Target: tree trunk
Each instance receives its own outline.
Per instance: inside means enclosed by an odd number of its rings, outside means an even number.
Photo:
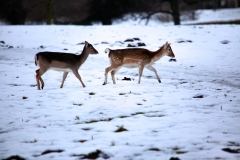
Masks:
[[[111,25],[112,23],[112,21],[110,17],[108,16],[104,16],[106,17],[103,17],[101,21],[102,21],[102,25]]]
[[[237,0],[235,0],[235,8],[238,8],[239,6],[239,4]]]
[[[175,26],[176,25],[180,25],[180,21],[179,6],[179,0],[170,0],[171,10],[172,8],[172,14]]]
[[[51,25],[52,23],[52,6],[53,0],[46,0],[46,21],[47,25]]]

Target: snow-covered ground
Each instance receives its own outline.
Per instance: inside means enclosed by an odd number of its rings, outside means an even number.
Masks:
[[[28,159],[47,159],[66,160],[84,158],[94,158],[103,159],[144,159],[151,160],[160,159],[167,160],[173,157],[181,159],[240,159],[240,39],[240,25],[177,26],[161,26],[157,25],[147,26],[116,26],[0,26],[0,42],[0,53],[0,160],[15,155]],[[177,62],[169,62],[169,57],[164,57],[158,61],[154,65],[163,83],[158,83],[154,73],[144,69],[141,84],[137,84],[138,76],[138,69],[122,69],[116,74],[117,84],[112,84],[109,74],[108,84],[103,86],[105,68],[109,66],[108,56],[104,53],[104,49],[108,47],[113,49],[126,48],[129,42],[124,42],[125,38],[140,38],[140,42],[146,43],[145,49],[156,50],[168,40],[176,56]],[[99,55],[90,55],[79,71],[87,88],[83,88],[78,80],[71,72],[68,76],[62,89],[59,88],[62,80],[62,72],[49,71],[42,76],[45,83],[45,89],[37,91],[35,76],[36,67],[34,63],[34,55],[41,51],[54,51],[74,53],[80,53],[84,45],[76,45],[87,40],[99,51]],[[132,79],[130,81],[123,81],[124,76]],[[121,132],[114,132],[120,129],[128,130]],[[139,40],[130,43],[137,44]]]

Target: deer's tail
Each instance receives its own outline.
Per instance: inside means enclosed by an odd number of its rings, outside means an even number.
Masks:
[[[110,53],[111,53],[109,48],[106,48],[105,51],[106,55],[107,53],[109,58],[110,57]]]
[[[39,54],[36,54],[35,57],[35,64],[37,67],[38,55]]]

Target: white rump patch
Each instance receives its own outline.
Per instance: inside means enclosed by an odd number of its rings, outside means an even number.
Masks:
[[[39,65],[39,61],[37,59],[36,64],[38,67]]]
[[[110,50],[109,48],[106,48],[105,51],[106,54],[109,54]]]

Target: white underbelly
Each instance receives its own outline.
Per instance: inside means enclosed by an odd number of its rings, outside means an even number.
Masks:
[[[123,67],[130,68],[138,68],[140,66],[137,64],[124,64]]]
[[[73,71],[69,68],[56,68],[52,67],[48,69],[51,70],[52,70],[66,72],[71,72]]]

